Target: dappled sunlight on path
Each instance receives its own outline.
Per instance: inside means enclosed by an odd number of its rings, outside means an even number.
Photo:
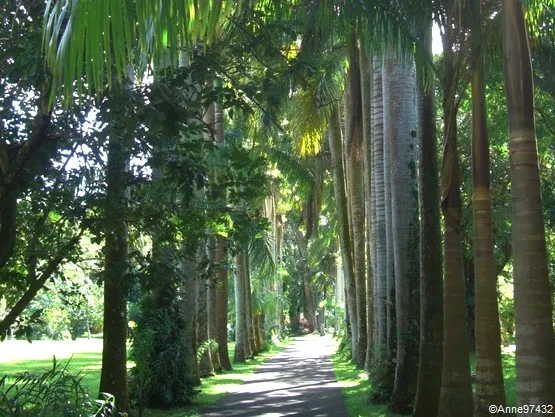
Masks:
[[[331,337],[311,335],[297,338],[285,350],[263,365],[221,401],[206,409],[203,417],[228,416],[253,416],[276,417],[280,416],[327,417],[348,417],[340,387],[335,378],[329,356],[334,352],[337,345]]]

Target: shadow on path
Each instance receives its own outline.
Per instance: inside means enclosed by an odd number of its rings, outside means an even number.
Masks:
[[[329,358],[336,348],[332,337],[311,335],[297,338],[283,351],[261,366],[237,389],[212,406],[203,410],[203,417],[231,416],[238,417],[256,416],[275,417],[283,416],[312,417],[347,417],[348,415],[339,385],[335,379],[331,362]]]

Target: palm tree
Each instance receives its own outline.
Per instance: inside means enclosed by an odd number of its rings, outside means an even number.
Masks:
[[[442,264],[438,168],[433,87],[431,80],[428,86],[424,85],[423,67],[417,66],[418,94],[419,181],[420,231],[420,340],[418,378],[413,417],[425,417],[437,415],[442,373],[443,327],[443,287]],[[429,61],[432,62],[431,33],[432,26],[430,21],[427,28],[423,30],[422,43]]]
[[[375,57],[373,64],[373,70],[374,74],[373,83],[372,110],[372,179],[374,187],[373,192],[375,200],[376,224],[374,228],[376,253],[375,261],[376,267],[375,271],[376,277],[376,296],[375,300],[376,308],[376,321],[377,327],[376,331],[375,348],[384,349],[387,343],[387,312],[386,314],[387,298],[386,265],[385,261],[386,257],[386,243],[384,174],[383,143],[383,103],[382,68],[381,61]]]
[[[216,297],[218,278],[216,273],[215,275],[211,280],[207,290],[207,300],[208,340],[217,340],[217,301]],[[207,255],[211,264],[217,266],[216,259],[217,254],[216,250],[217,242],[216,238],[210,238],[207,250]],[[218,350],[212,351],[211,349],[211,357],[213,366],[215,372],[221,372],[222,367]]]
[[[366,357],[367,342],[366,279],[365,256],[366,252],[365,229],[364,185],[363,172],[363,139],[361,83],[359,53],[355,27],[353,31],[350,38],[349,67],[346,88],[350,91],[345,95],[346,99],[345,128],[346,132],[346,158],[348,177],[348,201],[351,215],[352,249],[355,282],[357,326],[356,350],[353,355],[357,367],[364,368]]]
[[[197,345],[202,346],[206,344],[210,338],[209,331],[209,323],[210,319],[209,312],[209,289],[210,283],[205,279],[199,279],[197,286],[197,309],[196,313],[198,322]],[[214,375],[214,366],[212,360],[212,354],[210,349],[205,349],[200,360],[199,367],[200,374],[202,377]],[[214,129],[215,119],[215,112],[214,103],[210,103],[205,110],[203,120],[204,124],[211,129]],[[199,247],[198,255],[200,264],[209,255],[208,248],[203,243]],[[199,195],[200,201],[206,202],[206,193],[204,188]],[[211,133],[204,133],[205,140],[210,141],[212,137]],[[205,84],[208,89],[212,89],[212,81],[210,80]]]
[[[330,144],[330,151],[332,159],[332,164],[334,176],[334,190],[338,215],[338,225],[345,283],[347,295],[346,304],[351,325],[353,352],[356,348],[356,304],[354,286],[354,272],[348,216],[348,207],[347,203],[344,168],[342,153],[342,137],[339,112],[339,104],[333,104],[329,125],[328,137]]]
[[[374,313],[375,309],[375,301],[374,296],[376,275],[374,273],[375,262],[374,247],[375,249],[373,228],[375,223],[375,201],[373,193],[372,158],[373,147],[372,140],[372,116],[373,66],[372,57],[368,50],[364,36],[361,36],[360,59],[361,103],[363,130],[364,158],[364,183],[366,216],[366,251],[367,311],[367,345],[364,369],[368,373],[372,363],[372,354],[374,346],[374,338],[376,329]]]
[[[385,244],[386,248],[385,257],[386,304],[386,316],[387,320],[386,337],[387,350],[390,358],[394,358],[396,354],[395,289],[395,271],[392,220],[391,171],[392,164],[390,148],[391,144],[387,139],[389,130],[391,126],[386,122],[392,118],[391,110],[392,111],[391,100],[385,93],[388,88],[387,84],[392,81],[385,75],[391,73],[390,68],[392,64],[392,56],[384,56],[383,62],[382,79],[383,107],[383,159],[384,193],[385,219]]]
[[[128,266],[127,262],[128,250],[128,233],[125,214],[128,206],[128,194],[127,173],[131,152],[131,146],[134,132],[127,129],[125,121],[117,110],[113,109],[111,113],[122,117],[113,121],[111,130],[109,134],[107,167],[106,172],[107,191],[106,200],[106,218],[105,222],[106,232],[104,252],[105,256],[103,346],[101,374],[99,389],[101,393],[108,393],[114,395],[119,413],[130,413],[130,407],[127,378],[127,318]],[[123,95],[118,88],[118,96],[120,100]]]
[[[493,246],[493,232],[489,178],[489,144],[486,120],[483,39],[481,4],[479,0],[472,0],[471,5],[471,45],[475,63],[472,80],[472,157],[473,191],[474,242],[475,292],[475,314],[476,372],[475,417],[485,417],[490,415],[489,406],[493,404],[506,404],[501,361],[501,347],[500,326],[497,302],[497,290]]]
[[[446,11],[443,40],[443,116],[444,132],[443,136],[444,146],[441,170],[442,198],[441,207],[444,219],[444,324],[442,381],[438,413],[438,417],[465,417],[473,414],[473,400],[470,371],[468,334],[466,317],[462,243],[461,236],[461,210],[460,171],[457,147],[457,113],[458,107],[456,99],[458,66],[462,64],[462,41],[457,46],[460,52],[455,54],[454,47],[460,33],[460,17],[457,12],[459,5],[457,1],[450,1],[446,6]]]
[[[247,313],[246,280],[248,279],[247,262],[247,254],[245,250],[240,250],[235,257],[236,271],[234,278],[235,286],[236,323],[235,330],[235,344],[234,361],[239,363],[241,362],[245,362],[249,354],[249,345],[247,329],[247,322],[248,320]]]
[[[392,221],[395,281],[396,343],[396,366],[394,387],[388,408],[395,413],[407,414],[412,410],[416,380],[418,357],[417,335],[419,270],[418,247],[419,230],[417,188],[416,153],[417,149],[416,90],[416,78],[414,62],[406,57],[406,63],[397,58],[391,61],[383,75],[385,80],[383,95],[389,109],[389,117],[385,120],[384,141],[389,143],[390,155]]]
[[[231,370],[231,364],[228,349],[228,293],[227,254],[227,241],[225,237],[221,236],[215,236],[215,245],[214,262],[217,266],[215,285],[215,299],[216,333],[215,338],[218,344],[218,353],[223,370]],[[214,105],[216,142],[221,145],[225,142],[224,121],[223,107],[221,101],[217,100]],[[221,192],[214,196],[216,203],[221,207],[225,207],[225,194]],[[214,88],[221,87],[221,80],[217,77],[214,81]]]
[[[512,196],[514,289],[515,297],[517,398],[518,405],[555,404],[555,352],[552,321],[552,309],[543,217],[540,192],[540,185],[534,115],[534,96],[530,52],[522,7],[518,0],[503,0],[503,44],[505,63],[505,82],[509,127],[509,147]],[[536,412],[521,415],[538,415]]]

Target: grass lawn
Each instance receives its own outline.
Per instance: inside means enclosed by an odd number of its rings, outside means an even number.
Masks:
[[[92,395],[97,392],[100,378],[102,343],[102,339],[79,339],[75,341],[35,341],[30,344],[25,341],[5,341],[0,344],[0,378],[4,375],[13,375],[25,372],[42,372],[52,368],[52,356],[55,355],[58,361],[65,361],[72,358],[68,368],[72,373],[83,372],[83,384]],[[285,341],[244,364],[234,364],[232,372],[220,374],[213,377],[204,379],[200,387],[201,393],[195,398],[196,406],[169,410],[148,410],[144,413],[144,417],[193,417],[198,415],[198,410],[217,401],[239,384],[261,364],[276,353],[284,348],[288,341]],[[230,357],[233,357],[234,345],[229,344]],[[128,367],[134,366],[132,362],[128,362]]]
[[[331,358],[336,377],[341,385],[343,394],[350,417],[392,417],[396,415],[388,414],[385,405],[373,405],[368,402],[370,388],[370,384],[365,373],[355,367],[353,363],[343,357],[341,353],[336,353]],[[503,368],[507,405],[512,406],[516,405],[516,385],[515,362],[514,352],[512,353],[503,353]],[[471,364],[472,374],[474,374],[475,368],[475,357],[471,357]]]

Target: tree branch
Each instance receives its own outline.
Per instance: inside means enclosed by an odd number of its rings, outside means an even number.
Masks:
[[[4,317],[0,323],[0,338],[4,338],[9,328],[21,314],[34,298],[47,281],[51,278],[52,274],[56,271],[62,262],[66,259],[67,253],[75,248],[79,242],[85,230],[84,228],[79,233],[68,241],[58,252],[56,256],[52,258],[42,273],[38,278],[31,282],[29,287],[27,290],[10,310],[8,314]]]

